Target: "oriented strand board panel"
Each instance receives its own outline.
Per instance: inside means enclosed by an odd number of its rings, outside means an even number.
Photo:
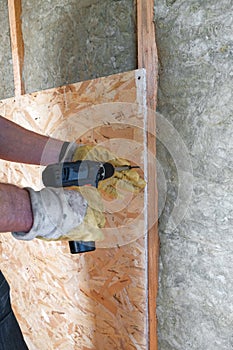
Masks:
[[[38,240],[27,242],[21,242],[13,239],[10,234],[0,234],[1,268],[11,286],[13,306],[30,350],[91,350],[147,349],[147,241],[147,190],[136,196],[126,195],[123,199],[105,203],[107,222],[104,232],[105,239],[99,243],[96,252],[73,256],[69,253],[68,242],[45,242]],[[89,142],[106,146],[119,156],[127,158],[133,163],[140,165],[142,174],[146,178],[146,97],[145,70],[141,69],[104,78],[100,78],[55,89],[44,91],[6,100],[0,102],[0,114],[33,131],[70,141]],[[43,167],[10,163],[1,160],[1,182],[8,182],[23,186],[30,186],[37,190],[42,187],[41,174]]]

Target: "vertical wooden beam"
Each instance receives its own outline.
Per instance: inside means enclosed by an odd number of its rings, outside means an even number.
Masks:
[[[9,20],[11,40],[12,55],[13,67],[14,80],[15,92],[15,96],[21,95],[25,93],[25,90],[23,81],[22,74],[24,59],[24,45],[22,32],[21,19],[21,0],[8,0],[8,6]]]
[[[148,118],[147,131],[148,153],[152,154],[155,160],[156,152],[156,121],[155,114],[156,110],[157,90],[158,61],[155,34],[154,19],[154,0],[137,0],[137,25],[138,47],[138,68],[146,68],[147,84],[147,106]],[[159,247],[157,211],[158,202],[156,180],[156,170],[155,161],[152,165],[148,158],[148,233],[147,237],[148,261],[148,329],[149,333],[148,340],[148,348],[151,350],[158,350],[157,333],[156,302],[158,286],[158,263]]]
[[[137,0],[137,33],[138,41],[138,68],[145,68],[147,72],[147,100],[148,108],[155,111],[156,110],[157,90],[158,63],[157,49],[156,44],[155,34],[154,17],[154,0]]]

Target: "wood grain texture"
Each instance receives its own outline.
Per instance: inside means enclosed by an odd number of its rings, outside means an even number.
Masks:
[[[113,215],[109,206],[108,219],[104,241],[98,244],[99,249],[94,252],[76,256],[70,255],[67,242],[45,242],[38,240],[27,242],[15,241],[10,234],[0,234],[1,268],[10,283],[13,306],[30,350],[42,349],[47,350],[83,350],[87,349],[104,350],[134,349],[147,350],[147,290],[146,231],[147,225],[145,221],[147,209],[146,195],[142,193],[138,196],[110,204],[115,211]],[[145,162],[146,146],[145,120],[146,116],[144,108],[146,97],[144,69],[106,77],[22,96],[12,99],[0,101],[0,114],[31,130],[65,140],[81,142],[90,142],[108,147],[115,153],[140,165],[145,174],[147,166]],[[8,182],[37,189],[41,188],[41,172],[43,167],[1,161],[1,182]]]
[[[148,232],[147,240],[148,248],[148,301],[149,323],[149,333],[148,346],[150,350],[158,350],[157,337],[156,301],[158,286],[158,267],[159,245],[157,211],[158,213],[158,197],[156,181],[156,111],[157,91],[158,61],[155,34],[154,17],[154,0],[137,0],[137,23],[138,45],[138,68],[146,68],[147,76],[146,80],[147,88],[147,129],[148,153],[151,157],[148,157]]]
[[[24,59],[24,45],[22,32],[21,21],[21,0],[8,0],[9,23],[10,27],[11,46],[12,52],[13,70],[14,78],[15,92],[15,96],[23,95],[25,92],[22,74]]]

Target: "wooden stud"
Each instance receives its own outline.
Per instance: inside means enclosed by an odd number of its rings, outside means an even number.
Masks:
[[[156,155],[156,120],[155,116],[156,108],[157,86],[158,66],[158,61],[156,45],[154,21],[153,22],[154,10],[154,0],[137,0],[137,24],[138,46],[138,68],[146,68],[148,122],[147,129],[148,154],[152,154],[154,158]],[[157,221],[157,205],[158,201],[157,197],[156,174],[155,164],[151,164],[148,158],[148,234],[147,238],[148,248],[148,325],[149,329],[148,348],[151,350],[158,350],[157,337],[156,301],[158,286],[158,266],[159,244]]]
[[[154,4],[154,0],[137,0],[137,24],[138,46],[138,68],[146,68],[147,74],[147,104],[149,109],[156,111],[157,89],[158,63],[157,49],[156,44],[155,34],[154,19],[153,20],[154,13],[153,8]]]
[[[24,45],[22,32],[21,21],[21,11],[22,13],[21,4],[21,0],[8,0],[9,23],[10,27],[11,43],[12,52],[13,68],[14,80],[15,92],[15,96],[21,95],[25,93],[25,90],[23,81],[22,74],[24,59]]]

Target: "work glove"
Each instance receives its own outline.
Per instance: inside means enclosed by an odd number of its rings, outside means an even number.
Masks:
[[[136,194],[138,193],[145,187],[146,183],[143,178],[139,175],[138,171],[134,169],[128,169],[120,172],[116,170],[113,176],[107,179],[103,180],[99,182],[98,189],[105,199],[112,199],[121,198],[124,191],[129,192]],[[102,146],[84,145],[79,145],[75,143],[67,144],[67,148],[63,155],[63,161],[91,160],[95,161],[104,162],[108,162],[112,164],[115,168],[131,164],[126,159],[120,158],[115,155],[110,151]]]
[[[33,216],[33,226],[29,232],[14,232],[13,236],[18,239],[25,240],[31,240],[35,238],[40,238],[46,240],[98,241],[103,239],[103,234],[101,230],[105,225],[104,209],[102,203],[102,199],[100,195],[112,199],[121,197],[121,190],[137,193],[145,187],[145,182],[140,176],[136,170],[131,169],[120,172],[116,171],[112,177],[99,182],[98,189],[87,186],[79,187],[73,186],[68,189],[58,188],[45,188],[40,191],[36,191],[27,187],[30,197]],[[85,146],[74,143],[64,143],[60,158],[60,162],[83,160],[90,160],[110,163],[115,167],[126,165],[130,165],[128,161],[117,157],[104,147],[88,145]]]
[[[12,232],[13,236],[17,239],[24,240],[31,240],[35,238],[40,238],[46,240],[57,240],[94,241],[103,240],[103,235],[101,229],[105,223],[101,201],[98,191],[94,188],[82,188],[82,194],[76,187],[69,190],[61,188],[44,188],[40,191],[35,191],[30,188],[26,188],[29,193],[30,197],[33,216],[33,225],[29,232]]]

